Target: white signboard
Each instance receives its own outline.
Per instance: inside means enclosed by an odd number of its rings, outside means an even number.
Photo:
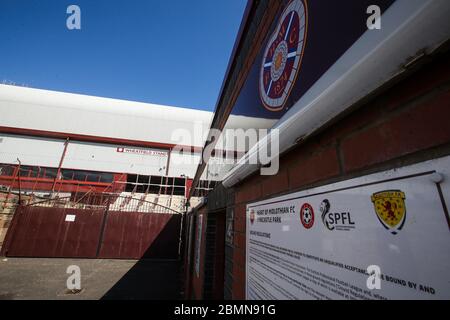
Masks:
[[[65,218],[65,221],[68,222],[74,222],[76,218],[76,215],[67,214]]]
[[[377,174],[247,205],[247,215],[246,294],[248,299],[450,299],[450,220],[445,200],[448,196],[450,175],[450,157]]]
[[[118,153],[123,153],[134,154],[152,156],[167,157],[169,152],[165,151],[149,149],[136,148],[122,147],[118,147],[117,150]]]

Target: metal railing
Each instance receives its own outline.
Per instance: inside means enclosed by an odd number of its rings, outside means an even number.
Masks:
[[[50,199],[43,199],[35,198],[31,201],[25,200],[22,201],[22,205],[29,206],[49,207],[56,208],[75,209],[98,210],[103,210],[123,212],[159,213],[164,214],[180,214],[184,212],[181,210],[175,210],[174,208],[166,206],[155,201],[150,201],[137,197],[131,196],[124,196],[116,194],[98,193],[88,193],[76,200],[73,196],[57,197]]]

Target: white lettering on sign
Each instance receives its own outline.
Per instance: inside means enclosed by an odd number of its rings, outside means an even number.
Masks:
[[[279,299],[368,299],[372,300],[399,299],[450,299],[450,257],[449,253],[450,233],[450,219],[447,215],[447,195],[450,189],[450,156],[411,166],[337,183],[247,205],[246,264],[246,298],[252,300]],[[437,171],[443,179],[434,179]]]
[[[76,218],[76,215],[74,215],[68,214],[67,216],[66,214],[65,221],[68,222],[74,222]]]
[[[122,147],[118,147],[117,150],[118,153],[122,153],[135,154],[152,156],[167,157],[169,152],[157,150],[144,149],[132,148]]]

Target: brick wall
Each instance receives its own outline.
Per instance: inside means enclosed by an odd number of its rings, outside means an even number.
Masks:
[[[195,269],[195,262],[196,248],[195,246],[198,223],[198,220],[196,220],[195,226],[193,234],[193,243],[192,247],[193,253],[193,260],[191,261],[192,267],[191,281],[192,283],[192,289],[188,296],[193,299],[203,299],[204,289],[204,284],[205,276],[204,278],[205,268],[205,245],[206,247],[205,233],[207,226],[207,211],[206,207],[203,207],[198,211],[197,216],[201,215],[203,216],[202,229],[201,234],[202,232],[200,247],[200,270],[198,278]]]
[[[225,214],[221,212],[208,212],[207,217],[207,227],[205,233],[205,238],[206,242],[205,246],[204,267],[204,282],[203,299],[211,299],[218,300],[223,299],[224,285],[223,275],[224,269],[224,244],[225,236],[224,232],[225,226]]]
[[[280,170],[277,175],[268,177],[254,175],[235,187],[233,246],[228,254],[233,256],[232,260],[231,273],[226,279],[225,287],[231,289],[231,299],[245,299],[245,251],[246,205],[251,202],[355,177],[406,165],[450,154],[450,57],[447,51],[435,56],[431,61],[381,93],[367,101],[356,109],[281,157],[280,162]]]
[[[6,236],[6,234],[12,218],[12,215],[0,214],[0,249],[1,249]]]
[[[8,195],[7,193],[0,193],[0,251],[2,247],[9,227],[18,202],[18,196],[12,194]]]

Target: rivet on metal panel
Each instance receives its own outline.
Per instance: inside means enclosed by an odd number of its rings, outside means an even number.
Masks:
[[[430,178],[432,182],[436,183],[440,183],[444,181],[444,176],[441,174],[437,172],[436,172],[432,174]]]

